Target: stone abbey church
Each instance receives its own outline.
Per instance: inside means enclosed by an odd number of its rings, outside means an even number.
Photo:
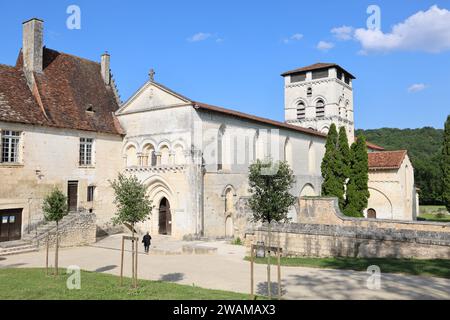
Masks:
[[[113,191],[109,183],[121,172],[136,176],[146,185],[154,207],[151,219],[139,226],[139,230],[181,238],[187,236],[220,237],[243,236],[249,226],[250,213],[246,204],[249,196],[247,178],[249,163],[266,157],[288,161],[294,172],[297,181],[291,193],[298,197],[321,195],[321,161],[325,151],[326,136],[331,123],[346,127],[350,144],[354,141],[354,107],[352,83],[355,77],[337,64],[319,63],[284,73],[285,101],[285,123],[271,120],[192,100],[155,81],[152,71],[147,82],[126,102],[121,102],[110,69],[110,55],[103,54],[99,63],[46,48],[43,41],[43,20],[32,19],[23,23],[23,45],[14,66],[0,65],[0,242],[16,240],[33,231],[43,220],[41,207],[44,196],[56,186],[67,193],[71,213],[95,212],[98,230],[112,231],[111,219],[115,211]],[[370,201],[365,215],[371,219],[415,220],[418,206],[412,166],[406,151],[386,151],[381,147],[368,143],[370,174]],[[300,200],[289,213],[295,223]]]

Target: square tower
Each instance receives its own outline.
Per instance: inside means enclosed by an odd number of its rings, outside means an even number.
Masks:
[[[352,82],[355,77],[337,64],[331,63],[317,63],[312,65],[283,73],[282,75],[285,80],[285,121],[290,124],[313,129],[327,134],[331,124],[334,122],[338,130],[343,126],[347,129],[348,140],[350,144],[354,142],[354,126],[353,97]]]

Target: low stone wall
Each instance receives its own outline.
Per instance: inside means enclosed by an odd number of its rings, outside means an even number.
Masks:
[[[96,242],[96,216],[92,213],[77,213],[71,215],[61,222],[59,228],[59,244],[61,248],[88,245]],[[49,233],[50,246],[54,248],[56,240],[56,229],[52,229]],[[46,248],[47,237],[46,235],[39,239],[37,245],[41,248]]]
[[[347,257],[385,257],[431,259],[439,258],[444,259],[450,259],[450,223],[413,222],[351,218],[343,216],[338,209],[337,200],[332,198],[312,198],[310,199],[301,199],[300,208],[298,212],[298,223],[272,225],[272,243],[280,245],[286,255],[295,256],[322,257],[342,256]],[[248,239],[253,242],[258,241],[267,241],[267,226],[260,226],[254,230],[253,236]]]

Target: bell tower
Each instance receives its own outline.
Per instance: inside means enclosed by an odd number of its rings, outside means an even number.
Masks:
[[[331,124],[334,122],[338,130],[342,126],[346,127],[349,142],[351,145],[354,141],[354,121],[353,96],[352,81],[356,78],[337,64],[329,63],[317,63],[312,65],[283,73],[282,75],[285,81],[285,121],[290,124],[312,129],[319,131],[327,134]]]

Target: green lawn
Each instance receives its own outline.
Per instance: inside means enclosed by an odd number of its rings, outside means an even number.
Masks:
[[[443,213],[447,212],[445,206],[441,205],[420,205],[419,208],[419,214],[436,214],[440,212],[444,212]]]
[[[66,286],[67,276],[64,269],[61,269],[62,275],[57,277],[45,275],[45,270],[39,269],[0,269],[0,300],[16,299],[39,300],[179,300],[183,299],[192,300],[242,300],[249,299],[249,295],[223,291],[204,289],[192,286],[174,284],[169,282],[140,280],[138,289],[131,289],[131,278],[124,279],[124,287],[119,286],[119,277],[112,275],[81,271],[81,290],[68,290]]]
[[[423,221],[440,222],[450,222],[450,215],[429,214],[420,214],[418,218],[419,221]]]
[[[321,268],[332,269],[344,269],[360,271],[366,271],[369,266],[374,265],[378,265],[383,273],[400,273],[414,275],[434,276],[444,278],[450,278],[450,260],[425,260],[405,259],[383,258],[305,258],[301,257],[297,258],[290,258],[286,257],[281,259],[281,265],[291,267],[297,266]],[[257,258],[255,263],[263,264],[267,263],[267,258]],[[277,262],[275,258],[273,258],[270,263],[276,265]],[[249,260],[248,256],[245,260]]]

